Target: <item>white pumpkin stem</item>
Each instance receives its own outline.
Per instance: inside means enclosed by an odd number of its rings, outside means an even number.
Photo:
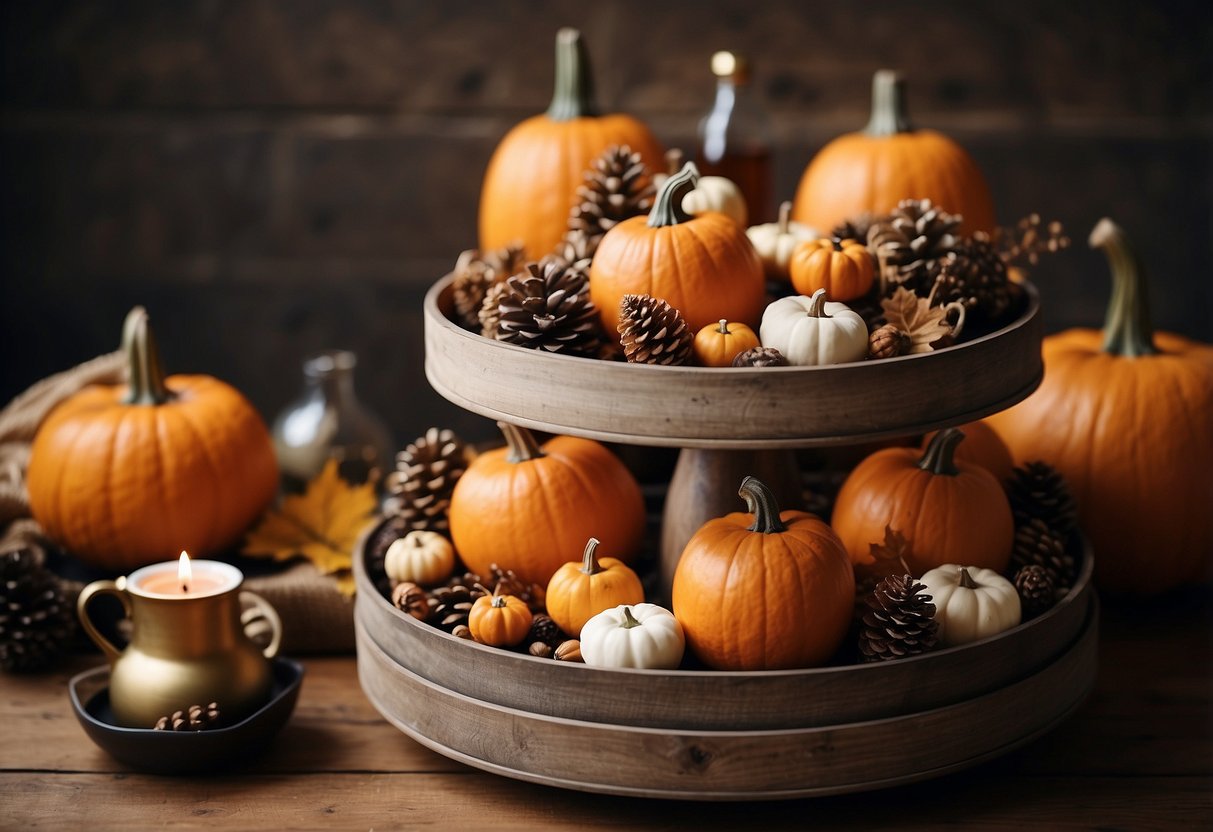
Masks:
[[[580,570],[583,574],[591,576],[597,574],[602,571],[596,559],[596,549],[600,542],[598,539],[591,537],[588,541],[584,550],[582,566]]]
[[[641,626],[641,622],[635,618],[629,606],[624,606],[623,610],[624,620],[621,626],[624,629],[630,629],[637,626]]]
[[[979,587],[979,584],[974,581],[966,568],[961,567],[959,573],[958,587],[969,589],[975,589]]]
[[[781,203],[779,210],[777,231],[779,235],[786,235],[789,230],[790,215],[792,207],[792,202],[786,200]]]
[[[810,298],[810,304],[806,313],[808,317],[817,318],[830,318],[831,316],[827,315],[823,307],[827,301],[826,294],[826,290],[823,288],[815,291]]]
[[[1105,319],[1103,350],[1114,355],[1133,358],[1157,353],[1149,310],[1147,284],[1144,271],[1123,230],[1112,220],[1105,217],[1096,224],[1089,237],[1090,247],[1104,250],[1112,272],[1113,288]]]
[[[531,432],[523,427],[499,420],[497,426],[505,437],[509,451],[507,459],[512,463],[519,463],[541,458],[545,455]]]

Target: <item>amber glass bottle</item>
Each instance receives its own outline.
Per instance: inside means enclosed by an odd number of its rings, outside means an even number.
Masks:
[[[754,98],[754,92],[749,86],[749,65],[744,58],[728,51],[718,51],[711,58],[711,69],[716,78],[716,94],[712,109],[699,123],[696,162],[701,174],[722,176],[732,180],[739,186],[746,200],[750,225],[775,220],[775,208],[772,195],[771,127],[768,116]]]

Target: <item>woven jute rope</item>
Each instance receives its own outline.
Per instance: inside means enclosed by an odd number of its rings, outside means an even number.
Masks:
[[[0,413],[0,553],[29,548],[44,562],[49,542],[31,514],[25,481],[32,441],[41,423],[56,405],[91,384],[122,384],[126,378],[126,356],[116,351],[39,381],[11,401]],[[281,572],[247,579],[244,587],[261,595],[275,608],[283,622],[283,653],[350,652],[354,644],[352,603],[338,592],[334,581],[320,574],[311,564],[302,561],[289,564]],[[69,591],[79,592],[83,585],[66,580]]]

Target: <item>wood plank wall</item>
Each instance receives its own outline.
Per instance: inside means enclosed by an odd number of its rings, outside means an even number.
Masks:
[[[297,392],[299,357],[324,347],[345,346],[360,353],[359,394],[389,420],[401,444],[436,421],[487,437],[488,425],[442,402],[423,381],[419,307],[424,290],[473,239],[480,176],[496,142],[513,123],[544,108],[550,91],[552,34],[561,25],[577,25],[587,34],[603,104],[643,116],[667,144],[688,146],[713,92],[706,59],[717,48],[736,48],[755,59],[754,91],[775,121],[777,193],[790,196],[804,164],[826,140],[865,123],[870,72],[885,65],[909,72],[914,117],[960,139],[987,172],[1004,222],[1034,210],[1062,219],[1081,245],[1038,271],[1050,329],[1099,322],[1106,296],[1105,271],[1082,241],[1096,219],[1107,213],[1129,228],[1152,269],[1158,326],[1213,340],[1213,252],[1210,245],[1213,129],[1213,7],[1201,2],[894,2],[626,2],[440,3],[366,0],[278,2],[47,0],[4,5],[0,172],[3,183],[0,402],[42,376],[114,347],[124,312],[136,302],[149,306],[171,369],[217,374],[239,386],[269,418]]]

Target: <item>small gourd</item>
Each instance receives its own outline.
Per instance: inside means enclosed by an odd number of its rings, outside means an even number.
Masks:
[[[674,669],[680,665],[685,649],[685,638],[681,625],[669,610],[654,604],[641,603],[633,605],[622,605],[601,612],[589,619],[581,630],[580,641],[582,660],[588,665],[602,667],[649,669]]]
[[[929,571],[920,578],[936,607],[935,619],[939,626],[938,634],[942,644],[950,646],[965,644],[998,634],[1019,624],[1021,620],[1021,603],[1017,592],[1012,583],[995,571],[978,567],[964,567],[954,564],[945,564]]]
[[[489,646],[509,647],[518,645],[528,636],[534,616],[525,602],[513,595],[495,593],[491,596],[480,596],[473,605],[468,617],[468,626],[475,641]]]
[[[815,228],[789,220],[792,202],[786,201],[781,204],[778,221],[754,226],[747,229],[747,235],[761,259],[767,278],[787,283],[790,279],[790,263],[793,252],[799,244],[820,238],[820,234]]]
[[[546,604],[548,615],[566,633],[577,635],[588,620],[603,610],[623,604],[638,604],[644,601],[644,590],[638,575],[620,560],[611,557],[595,558],[599,540],[590,537],[580,561],[567,563],[558,569],[548,584],[546,592]]]
[[[713,211],[726,215],[741,227],[746,228],[748,217],[748,212],[744,197],[736,184],[727,178],[716,176],[700,176],[694,189],[683,197],[682,206],[687,213],[693,216],[698,216],[706,212]]]
[[[386,551],[384,563],[385,573],[395,582],[411,582],[424,586],[434,586],[446,580],[452,573],[454,566],[454,548],[447,538],[437,532],[425,530],[414,530],[393,542]]]
[[[789,267],[792,285],[798,293],[810,296],[823,288],[829,296],[838,301],[848,301],[863,297],[872,287],[875,274],[875,261],[864,244],[854,240],[828,239],[820,239],[809,242],[801,243],[792,254]]]
[[[692,347],[698,363],[707,367],[731,367],[736,356],[747,350],[760,346],[759,337],[749,326],[722,319],[714,324],[709,324],[700,329],[695,336]]]
[[[792,296],[779,299],[768,305],[763,315],[760,330],[761,345],[778,349],[792,366],[809,366],[835,364],[864,360],[868,347],[868,330],[863,318],[844,304],[826,301],[826,293],[823,289],[815,292],[812,297]]]

